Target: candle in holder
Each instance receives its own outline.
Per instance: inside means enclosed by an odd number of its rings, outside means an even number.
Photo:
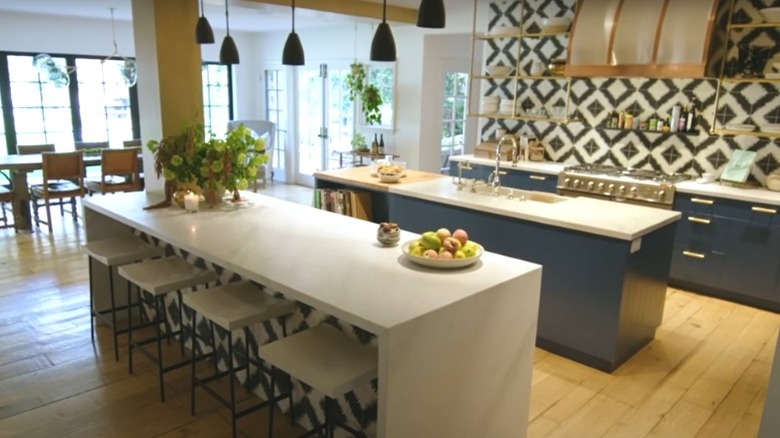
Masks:
[[[185,211],[192,213],[196,213],[199,209],[199,205],[200,197],[197,193],[188,192],[184,197]]]

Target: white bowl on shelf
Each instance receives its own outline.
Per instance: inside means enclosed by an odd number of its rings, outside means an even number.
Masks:
[[[775,123],[773,124],[769,124],[761,125],[759,129],[763,132],[770,133],[780,133],[780,123]]]
[[[780,23],[780,7],[773,7],[760,9],[759,8],[759,12],[763,18],[764,22],[771,23]]]
[[[571,19],[567,17],[550,17],[542,20],[542,24],[541,28],[542,32],[547,33],[552,33],[563,32],[567,31],[571,23]]]
[[[506,26],[502,25],[495,28],[490,32],[490,35],[495,36],[518,36],[521,32],[521,28],[514,26]]]
[[[512,69],[512,66],[494,65],[486,66],[486,70],[489,76],[504,76],[509,75]]]

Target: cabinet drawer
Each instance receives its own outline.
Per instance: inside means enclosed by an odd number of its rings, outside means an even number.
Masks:
[[[679,194],[675,198],[675,209],[682,212],[706,217],[711,216],[718,216],[727,218],[766,224],[770,226],[780,227],[780,207],[757,203],[737,201],[728,199],[694,195],[683,194]]]
[[[725,254],[719,251],[708,248],[702,245],[698,245],[681,244],[679,243],[674,246],[672,257],[672,262],[670,272],[670,277],[682,281],[712,288],[720,288],[722,280],[722,267]]]

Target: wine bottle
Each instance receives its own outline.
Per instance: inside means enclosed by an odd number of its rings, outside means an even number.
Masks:
[[[378,151],[379,155],[384,155],[385,153],[385,145],[383,137],[383,134],[380,134],[380,138],[378,146]]]
[[[371,154],[374,156],[378,155],[378,142],[377,135],[375,132],[373,140],[371,144]]]

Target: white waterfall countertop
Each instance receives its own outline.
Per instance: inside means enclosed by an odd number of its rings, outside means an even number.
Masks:
[[[202,204],[200,213],[190,214],[177,207],[142,210],[161,198],[137,192],[86,198],[83,202],[88,241],[129,233],[135,228],[256,282],[377,335],[379,369],[377,433],[379,437],[449,436],[524,436],[528,421],[532,364],[538,314],[542,267],[532,263],[487,252],[473,265],[464,269],[442,270],[420,267],[405,259],[399,246],[383,247],[376,242],[377,224],[257,194],[241,193],[246,201],[238,204],[227,202],[212,210]],[[401,243],[415,238],[419,235],[402,231]]]
[[[497,197],[490,195],[490,187],[482,185],[477,193],[471,193],[467,183],[459,192],[453,182],[452,178],[444,178],[431,181],[391,186],[391,193],[514,218],[562,228],[624,240],[632,241],[650,232],[677,221],[681,216],[680,212],[583,197],[567,198],[545,193],[514,190],[515,199],[507,199],[508,188],[502,188],[502,195]],[[529,199],[529,193],[552,202],[544,202]],[[518,200],[521,194],[526,195],[526,200]]]

